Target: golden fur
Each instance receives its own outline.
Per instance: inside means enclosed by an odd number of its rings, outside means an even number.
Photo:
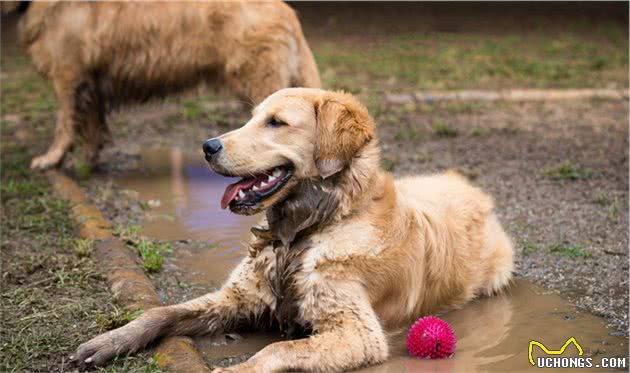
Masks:
[[[492,199],[455,172],[396,180],[378,167],[380,159],[374,125],[365,108],[350,95],[313,89],[284,89],[270,96],[255,109],[251,120],[243,127],[219,137],[224,149],[209,159],[210,167],[222,174],[243,175],[260,173],[286,163],[293,166],[293,175],[281,190],[255,207],[266,212],[266,219],[255,229],[249,252],[220,290],[183,304],[152,309],[122,328],[104,334],[80,346],[76,358],[83,364],[103,364],[117,353],[134,352],[156,338],[167,335],[226,332],[244,324],[254,325],[270,317],[288,332],[309,331],[309,337],[270,344],[244,363],[228,368],[216,368],[217,372],[268,372],[294,370],[319,371],[342,371],[385,361],[388,356],[387,331],[408,326],[417,317],[461,306],[478,295],[490,295],[502,289],[510,280],[513,268],[511,243],[494,214]],[[268,126],[272,117],[286,124],[281,126]]]
[[[109,135],[105,121],[107,111],[121,104],[141,101],[179,91],[203,82],[225,84],[242,99],[257,103],[278,89],[289,87],[320,87],[320,80],[312,54],[303,35],[298,19],[290,7],[279,1],[207,1],[198,2],[33,2],[21,20],[20,33],[22,44],[39,71],[52,81],[58,102],[58,115],[54,142],[46,154],[33,159],[32,168],[43,169],[58,165],[75,142],[75,135],[82,137],[85,160],[92,164]]]

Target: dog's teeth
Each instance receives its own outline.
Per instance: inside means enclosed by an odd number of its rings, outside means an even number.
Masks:
[[[273,182],[277,177],[270,175],[268,177],[268,182]]]
[[[245,193],[241,190],[239,190],[238,197],[242,199],[243,198],[245,197]]]
[[[279,177],[281,175],[282,171],[278,168],[274,169],[274,170],[272,174],[275,177]]]
[[[252,188],[252,191],[258,191],[259,189],[255,184]]]
[[[265,188],[268,184],[264,182],[261,182],[260,184],[260,188]]]

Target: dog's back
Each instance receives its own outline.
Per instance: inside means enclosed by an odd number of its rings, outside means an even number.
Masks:
[[[53,79],[64,70],[70,69],[74,75],[97,75],[106,81],[104,93],[126,101],[144,100],[146,95],[162,95],[189,87],[197,83],[223,80],[243,98],[259,101],[275,90],[293,85],[319,87],[320,81],[312,54],[303,36],[300,25],[293,10],[281,2],[233,2],[162,3],[128,2],[80,2],[34,3],[24,17],[21,27],[22,43],[41,72]],[[274,84],[255,77],[264,75],[258,71],[277,71],[278,83]]]
[[[427,276],[427,284],[435,289],[427,289],[425,296],[436,296],[442,299],[427,299],[422,304],[458,305],[480,294],[490,295],[503,288],[512,276],[513,264],[513,254],[512,243],[501,227],[493,211],[493,201],[487,194],[470,184],[463,176],[453,171],[442,174],[403,178],[397,181],[396,185],[401,203],[415,211],[423,231]],[[462,283],[445,285],[443,281],[452,281],[462,279]],[[442,289],[451,289],[446,294]]]

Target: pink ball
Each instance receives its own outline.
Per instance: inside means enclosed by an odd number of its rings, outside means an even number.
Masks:
[[[448,323],[436,317],[428,316],[419,319],[413,324],[408,333],[407,338],[407,347],[410,354],[422,358],[429,358],[434,359],[448,357],[452,356],[455,350],[456,340],[454,332]]]

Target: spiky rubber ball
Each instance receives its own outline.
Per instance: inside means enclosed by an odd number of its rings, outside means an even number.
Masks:
[[[448,323],[436,317],[431,316],[427,316],[417,320],[410,329],[407,336],[407,348],[410,354],[419,358],[425,358],[435,359],[448,357],[452,356],[455,350],[456,342],[456,338],[453,330]]]

